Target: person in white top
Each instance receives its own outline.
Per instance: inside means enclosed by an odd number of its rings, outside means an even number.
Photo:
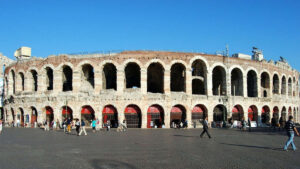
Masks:
[[[17,126],[19,129],[20,125],[20,119],[17,119]]]
[[[0,120],[0,134],[2,134],[2,130],[3,126],[2,128],[3,124],[2,120]]]

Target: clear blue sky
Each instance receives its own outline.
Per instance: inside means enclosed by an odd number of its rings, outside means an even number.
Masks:
[[[51,54],[87,52],[114,50],[135,50],[139,49],[160,50],[190,51],[194,50],[211,53],[225,49],[225,45],[229,44],[230,55],[237,52],[251,54],[251,47],[255,46],[263,50],[266,59],[278,60],[281,55],[295,68],[300,71],[300,0],[294,0],[102,0],[17,0],[0,0],[0,52],[7,56],[12,58],[15,50],[21,46],[28,46],[32,48],[32,55],[41,57],[45,57]]]

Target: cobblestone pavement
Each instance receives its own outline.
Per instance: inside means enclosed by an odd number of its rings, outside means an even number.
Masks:
[[[300,168],[300,150],[286,152],[281,150],[287,138],[284,133],[274,132],[257,131],[249,133],[237,130],[215,129],[210,130],[213,139],[208,139],[206,135],[202,140],[199,136],[201,129],[180,130],[170,129],[133,129],[123,133],[113,131],[109,132],[102,131],[95,133],[89,131],[88,136],[76,136],[75,133],[71,135],[65,134],[61,131],[52,131],[48,132],[38,129],[10,128],[4,128],[4,132],[0,137],[0,169],[40,169],[49,168],[66,169],[70,168],[74,169],[78,168],[89,169],[97,168],[102,169],[118,168],[127,169],[133,169],[137,168],[142,169],[150,168],[173,169],[181,168],[190,169],[194,168],[199,169],[203,168],[230,169],[239,168],[243,169],[290,168]],[[300,137],[295,137],[296,146],[300,147]]]

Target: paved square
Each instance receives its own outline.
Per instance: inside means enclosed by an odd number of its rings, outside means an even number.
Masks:
[[[249,133],[237,130],[215,129],[210,130],[213,139],[203,138],[199,138],[201,129],[180,130],[170,129],[149,130],[145,129],[131,129],[124,133],[119,133],[114,131],[108,132],[100,132],[94,133],[88,132],[88,136],[76,136],[74,131],[74,135],[67,135],[60,131],[55,131],[45,132],[39,129],[8,128],[4,128],[4,132],[0,137],[0,169],[8,169],[57,168],[71,169],[79,168],[90,169],[97,168],[101,169],[114,168],[137,168],[141,169],[150,168],[160,168],[165,169],[184,168],[188,169],[195,168],[217,168],[215,169],[226,168],[230,169],[237,168],[249,169],[258,168],[300,168],[300,150],[295,152],[291,151],[286,152],[281,150],[287,138],[283,133],[258,131]],[[296,136],[295,141],[297,147],[300,148],[300,138]]]

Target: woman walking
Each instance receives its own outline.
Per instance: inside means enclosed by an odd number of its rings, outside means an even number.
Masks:
[[[79,118],[78,120],[77,118],[75,124],[77,136],[79,136],[80,124]]]

